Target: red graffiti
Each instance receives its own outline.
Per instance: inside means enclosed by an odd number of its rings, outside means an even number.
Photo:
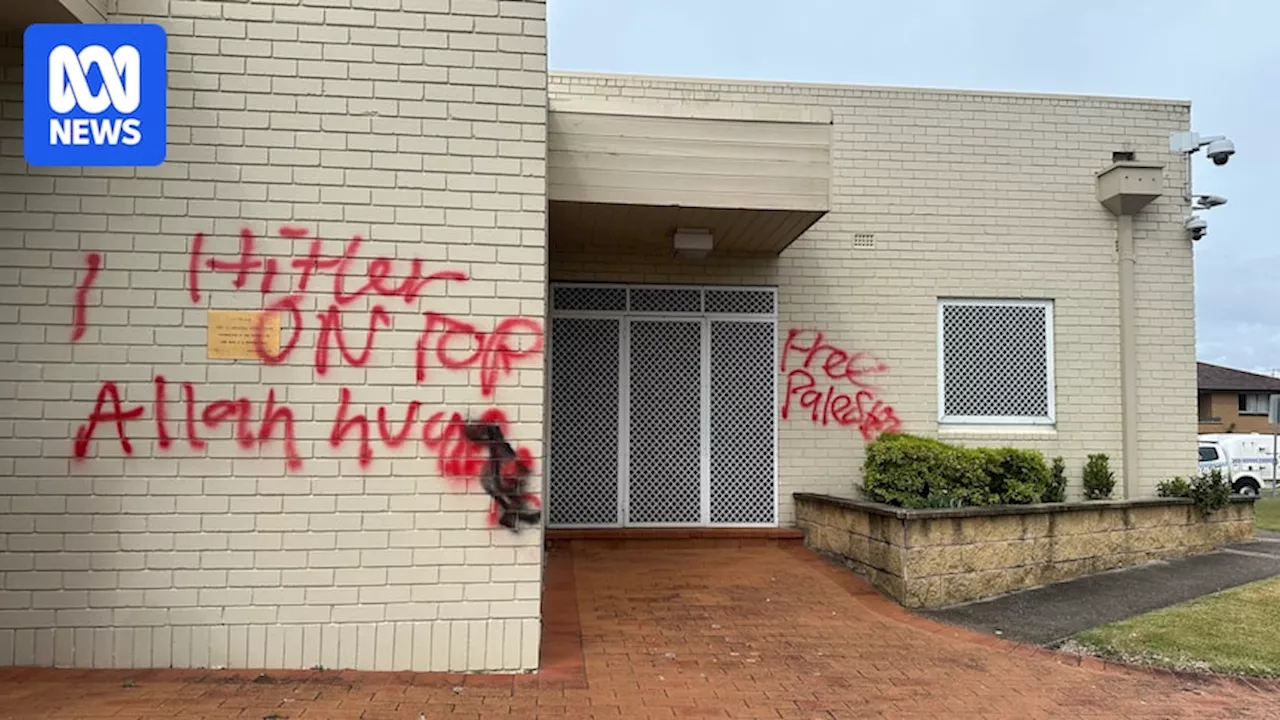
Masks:
[[[207,447],[207,441],[197,434],[198,426],[215,433],[226,424],[232,426],[235,440],[245,451],[263,447],[277,439],[282,440],[288,471],[302,471],[303,461],[296,448],[295,412],[286,404],[276,402],[276,388],[269,388],[260,420],[254,421],[254,404],[249,398],[219,399],[199,404],[192,383],[184,383],[185,439],[190,449],[198,451]],[[329,444],[337,449],[349,438],[359,442],[358,458],[361,466],[367,466],[375,456],[375,442],[393,450],[404,447],[413,435],[422,403],[416,400],[410,402],[397,429],[387,407],[378,407],[376,414],[376,438],[367,415],[351,411],[352,390],[343,386],[339,391],[338,408],[329,437]],[[439,474],[450,481],[472,482],[483,470],[487,457],[482,446],[469,440],[462,431],[467,421],[462,413],[438,411],[421,423],[417,435],[424,448],[436,455]],[[86,457],[99,423],[114,423],[118,442],[126,455],[132,455],[134,448],[126,425],[144,418],[146,407],[141,404],[125,408],[116,383],[108,381],[101,386],[95,407],[87,422],[76,433],[75,454],[78,459]],[[153,380],[154,397],[151,415],[156,425],[159,449],[166,450],[172,446],[175,436],[168,422],[168,381],[158,374]],[[481,421],[497,424],[506,431],[509,422],[502,409],[490,408],[482,414]],[[517,461],[527,469],[534,468],[533,453],[526,447],[517,447]],[[515,476],[521,469],[513,461],[502,468],[504,476]],[[530,498],[537,508],[537,498]]]
[[[193,238],[188,265],[188,276],[187,280],[189,296],[193,304],[200,304],[199,282],[200,262],[202,255],[204,237],[203,233],[196,233]]]
[[[887,373],[888,367],[883,362],[866,353],[848,353],[824,341],[822,332],[793,329],[788,332],[781,355],[781,369],[786,375],[786,389],[782,410],[783,419],[789,418],[793,403],[802,410],[807,410],[811,421],[825,427],[832,423],[844,427],[856,427],[869,443],[881,434],[900,431],[901,424],[892,407],[877,398],[877,389],[871,381],[872,376]],[[798,367],[788,370],[790,358],[794,352],[802,358]],[[803,334],[809,335],[811,342],[806,345],[797,340]],[[839,389],[846,384],[852,386],[852,395]]]
[[[354,236],[346,244],[341,257],[325,257],[322,252],[322,241],[318,238],[312,238],[305,256],[293,258],[288,265],[298,273],[293,293],[302,294],[309,292],[312,279],[324,273],[332,273],[331,299],[342,308],[362,297],[372,294],[390,298],[399,297],[407,305],[420,298],[425,288],[435,281],[468,281],[468,274],[453,270],[425,273],[423,259],[414,258],[398,283],[387,281],[401,276],[394,259],[383,256],[375,257],[366,264],[362,283],[353,292],[347,289],[348,276],[363,240],[360,236]],[[216,272],[233,273],[231,287],[238,290],[244,287],[250,274],[261,271],[263,275],[260,290],[264,296],[272,292],[281,268],[275,258],[255,257],[257,239],[251,229],[241,229],[239,257],[233,261],[211,258],[203,261],[204,234],[197,234],[193,239],[188,267],[190,295],[193,303],[199,302],[199,274],[203,268]],[[311,236],[306,229],[294,226],[282,226],[277,233],[286,240],[303,240]]]
[[[405,418],[401,425],[399,430],[393,434],[387,425],[387,412],[385,407],[379,407],[377,413],[379,436],[387,447],[394,449],[401,447],[408,437],[421,406],[419,401],[415,400],[410,402]]]
[[[210,258],[207,262],[208,266],[211,270],[232,272],[236,274],[231,286],[236,289],[242,288],[248,280],[249,273],[263,268],[263,260],[254,257],[255,235],[247,228],[243,228],[240,234],[240,255],[238,261],[225,261],[214,258]]]
[[[154,379],[155,397],[154,401],[158,443],[161,449],[168,449],[172,443],[172,438],[168,431],[167,426],[166,404],[167,400],[167,380],[162,376],[156,376]]]
[[[380,326],[391,327],[391,317],[381,305],[377,305],[372,308],[364,349],[359,355],[349,352],[343,333],[339,308],[335,303],[324,313],[318,315],[321,325],[315,358],[315,370],[318,375],[324,375],[329,365],[330,342],[334,340],[343,359],[353,367],[362,366],[368,362],[372,353],[376,330]],[[264,325],[260,322],[256,329],[256,333],[260,334]],[[260,346],[262,342],[261,337],[256,337],[255,344]],[[265,321],[265,316],[259,320]],[[291,341],[296,344],[296,340]]]
[[[88,253],[86,257],[86,271],[74,295],[73,320],[73,327],[71,337],[73,343],[79,341],[84,335],[86,331],[86,322],[88,295],[100,271],[102,256],[98,253]]]
[[[295,257],[288,263],[296,273],[294,291],[268,301],[254,328],[254,344],[259,358],[268,365],[285,364],[300,342],[304,328],[302,299],[317,278],[326,273],[332,274],[331,301],[325,311],[318,314],[319,332],[313,368],[318,375],[327,374],[334,344],[343,361],[354,368],[366,365],[372,357],[377,329],[391,327],[391,316],[383,305],[372,306],[362,352],[352,352],[344,332],[342,315],[356,299],[369,295],[402,299],[407,305],[420,298],[427,286],[436,281],[468,282],[467,273],[450,270],[426,273],[421,258],[412,259],[406,272],[391,258],[380,256],[368,261],[361,284],[353,290],[348,290],[348,276],[363,240],[358,235],[347,242],[341,257],[324,257],[320,238],[311,238],[305,257]],[[441,366],[451,370],[478,369],[483,397],[493,397],[497,382],[512,371],[513,363],[536,356],[542,349],[541,323],[520,317],[502,319],[491,333],[482,332],[472,325],[436,312],[425,313],[425,327],[418,342],[418,378],[425,381],[427,354],[433,351]],[[280,267],[274,258],[255,258],[256,238],[247,228],[240,233],[240,255],[237,260],[203,259],[203,234],[193,238],[188,283],[193,303],[199,301],[200,268],[235,274],[230,286],[237,291],[246,285],[249,272],[263,271],[261,291],[265,297],[273,290]],[[277,352],[268,348],[265,337],[266,323],[272,314],[283,314],[290,328]],[[303,240],[311,237],[306,228],[283,226],[278,234],[288,240]],[[532,336],[531,347],[521,350],[512,340],[522,335]],[[467,343],[467,347],[449,348],[450,344]],[[470,353],[459,358],[450,351]]]
[[[187,437],[190,447],[194,450],[203,450],[207,444],[197,435],[195,419],[195,389],[193,384],[184,382],[183,389],[185,404],[185,410]],[[158,418],[163,415],[163,411],[158,410],[156,414]]]
[[[302,341],[304,325],[313,316],[317,324],[312,370],[322,377],[334,366],[365,367],[373,361],[381,333],[394,327],[387,305],[356,303],[362,298],[399,299],[409,306],[420,300],[433,282],[470,282],[467,273],[454,270],[428,272],[422,259],[401,260],[380,256],[358,261],[363,239],[357,235],[347,240],[340,257],[325,256],[322,241],[300,226],[280,226],[280,240],[306,243],[303,255],[279,259],[280,252],[261,253],[276,239],[261,240],[249,227],[240,231],[237,256],[212,258],[206,251],[206,234],[193,236],[186,271],[190,303],[201,304],[204,274],[229,275],[229,291],[249,291],[251,278],[258,276],[264,312],[259,313],[252,340],[258,357],[266,365],[286,364]],[[352,388],[339,386],[328,442],[333,449],[356,442],[359,465],[367,468],[382,449],[411,451],[416,442],[435,456],[440,475],[451,480],[471,482],[486,468],[487,451],[465,436],[466,417],[461,412],[429,411],[416,399],[402,409],[380,407],[363,412],[356,409]],[[170,411],[170,383],[159,374],[153,378],[153,417],[158,450],[165,451],[183,441],[191,451],[202,452],[216,435],[233,439],[245,452],[279,441],[290,473],[302,470],[304,463],[297,446],[296,411],[279,401],[276,388],[267,388],[265,404],[241,397],[197,401],[197,386],[181,382],[181,410]],[[543,350],[542,323],[523,317],[500,318],[491,331],[442,313],[426,310],[416,344],[416,378],[425,383],[429,366],[433,371],[477,373],[482,398],[493,398],[500,382],[513,373],[520,363],[532,362]],[[75,456],[86,457],[99,423],[115,423],[117,441],[127,455],[133,452],[128,425],[146,414],[145,406],[124,407],[116,384],[104,382],[94,410],[76,435]],[[87,257],[89,269],[77,293],[74,340],[84,334],[84,301],[102,259],[96,254]],[[503,475],[530,472],[534,455],[525,447],[517,447],[518,462],[508,462]],[[275,314],[287,328],[274,349],[266,337],[267,323]],[[325,296],[318,314],[304,313],[306,295],[314,292]],[[506,414],[492,407],[484,418],[506,429]],[[349,310],[367,316],[361,319],[343,318]]]
[[[259,442],[264,443],[272,439],[274,430],[278,422],[283,424],[283,440],[286,459],[286,467],[290,470],[296,471],[302,469],[302,460],[297,451],[294,428],[294,413],[287,405],[277,405],[275,399],[275,388],[270,388],[268,393],[259,435]]]
[[[268,305],[256,318],[252,337],[256,354],[260,360],[269,365],[281,364],[299,343],[303,326],[300,305],[302,297],[298,295],[287,295]],[[290,326],[292,331],[287,340],[282,341],[280,353],[273,353],[267,348],[265,332],[266,322],[273,313],[288,313]],[[321,354],[317,347],[317,358]]]
[[[416,351],[417,381],[425,381],[429,349],[434,351],[434,356],[441,366],[454,370],[475,368],[479,370],[482,397],[492,397],[499,377],[511,373],[513,361],[536,355],[542,348],[541,326],[537,323],[526,318],[506,318],[489,334],[478,331],[474,326],[443,315],[427,312],[426,327],[419,339]],[[534,335],[534,345],[526,350],[514,350],[509,343],[509,338],[522,333]],[[461,349],[463,356],[451,355],[449,345],[454,339],[469,346]]]
[[[74,448],[77,458],[85,456],[98,424],[102,422],[115,422],[121,448],[125,455],[132,455],[133,448],[125,430],[125,424],[141,417],[145,410],[141,405],[124,411],[118,387],[114,382],[107,381],[101,386],[93,409],[86,423],[77,429]],[[104,406],[109,400],[112,407],[109,412],[104,412]]]

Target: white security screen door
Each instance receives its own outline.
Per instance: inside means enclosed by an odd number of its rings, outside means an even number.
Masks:
[[[628,488],[625,518],[628,524],[697,524],[703,521],[702,434],[702,322],[698,320],[631,320],[630,325],[628,428]]]
[[[776,377],[774,359],[775,323],[712,320],[710,324],[710,521],[719,524],[775,524],[775,463],[774,386]]]
[[[552,318],[549,345],[555,348],[550,370],[550,382],[555,400],[550,407],[550,446],[558,449],[557,482],[548,486],[547,505],[555,510],[549,517],[549,522],[571,525],[607,525],[617,523],[620,499],[620,466],[618,462],[619,427],[617,420],[621,405],[619,378],[622,322],[617,319],[595,318]]]
[[[651,526],[771,526],[776,524],[776,294],[773,288],[639,286],[558,284],[552,287],[548,485],[548,522],[553,527]]]

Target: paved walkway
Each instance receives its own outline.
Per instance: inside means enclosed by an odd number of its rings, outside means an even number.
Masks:
[[[542,676],[506,677],[344,673],[270,673],[271,682],[252,682],[255,673],[176,671],[153,672],[26,670],[0,671],[0,718],[60,718],[132,720],[151,718],[405,719],[453,717],[706,718],[1259,718],[1280,716],[1280,687],[1197,680],[1070,659],[911,615],[884,599],[845,570],[830,566],[804,549],[762,543],[733,548],[641,541],[627,544],[584,543],[554,549],[548,569],[546,671]]]
[[[921,613],[931,618],[990,632],[1001,632],[1007,639],[1041,645],[1053,645],[1080,631],[1192,600],[1215,592],[1280,575],[1280,541],[1261,537],[1258,541],[1238,543],[1210,553],[1158,562],[1098,574],[950,608]]]

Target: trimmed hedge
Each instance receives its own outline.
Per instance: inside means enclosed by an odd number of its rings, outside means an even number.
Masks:
[[[883,435],[868,446],[864,467],[864,491],[871,500],[908,508],[925,508],[1037,503],[1058,501],[1058,490],[1049,466],[1041,452],[1016,448],[967,448],[913,435],[895,433]]]
[[[1200,510],[1207,515],[1226,506],[1232,493],[1232,486],[1220,470],[1215,468],[1207,472],[1202,472],[1188,480],[1179,476],[1162,482],[1157,486],[1157,494],[1161,497],[1183,497],[1192,499]]]

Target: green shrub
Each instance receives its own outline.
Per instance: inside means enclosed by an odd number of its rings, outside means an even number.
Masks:
[[[869,445],[864,466],[864,492],[875,501],[909,508],[936,507],[939,502],[955,503],[959,505],[990,505],[999,501],[987,490],[982,460],[968,450],[931,439],[905,434],[885,434]]]
[[[1157,495],[1164,497],[1184,497],[1192,499],[1196,506],[1206,515],[1224,507],[1228,504],[1232,489],[1231,485],[1217,468],[1194,476],[1189,481],[1181,477],[1161,482],[1157,487]]]
[[[984,459],[984,470],[987,476],[987,488],[998,498],[1000,504],[1031,504],[1040,502],[1051,481],[1051,472],[1042,455],[1037,451],[1008,447],[998,448],[979,448],[974,451]]]
[[[1115,485],[1114,473],[1108,468],[1108,455],[1101,453],[1088,455],[1083,474],[1083,483],[1086,499],[1091,500],[1104,500],[1110,497]]]
[[[1232,486],[1219,469],[1214,469],[1198,475],[1191,481],[1191,497],[1202,511],[1207,514],[1226,506],[1232,493]]]
[[[1055,456],[1050,469],[1050,478],[1041,502],[1065,502],[1067,481],[1065,474],[1065,464],[1062,456]]]
[[[1050,488],[1053,477],[1040,452],[1015,448],[966,448],[907,434],[886,434],[869,445],[864,466],[864,491],[871,500],[908,508],[928,508],[1007,504],[1025,504],[1041,502]]]
[[[1157,485],[1157,495],[1161,497],[1191,497],[1191,485],[1189,481],[1179,476],[1168,480],[1163,481]]]

